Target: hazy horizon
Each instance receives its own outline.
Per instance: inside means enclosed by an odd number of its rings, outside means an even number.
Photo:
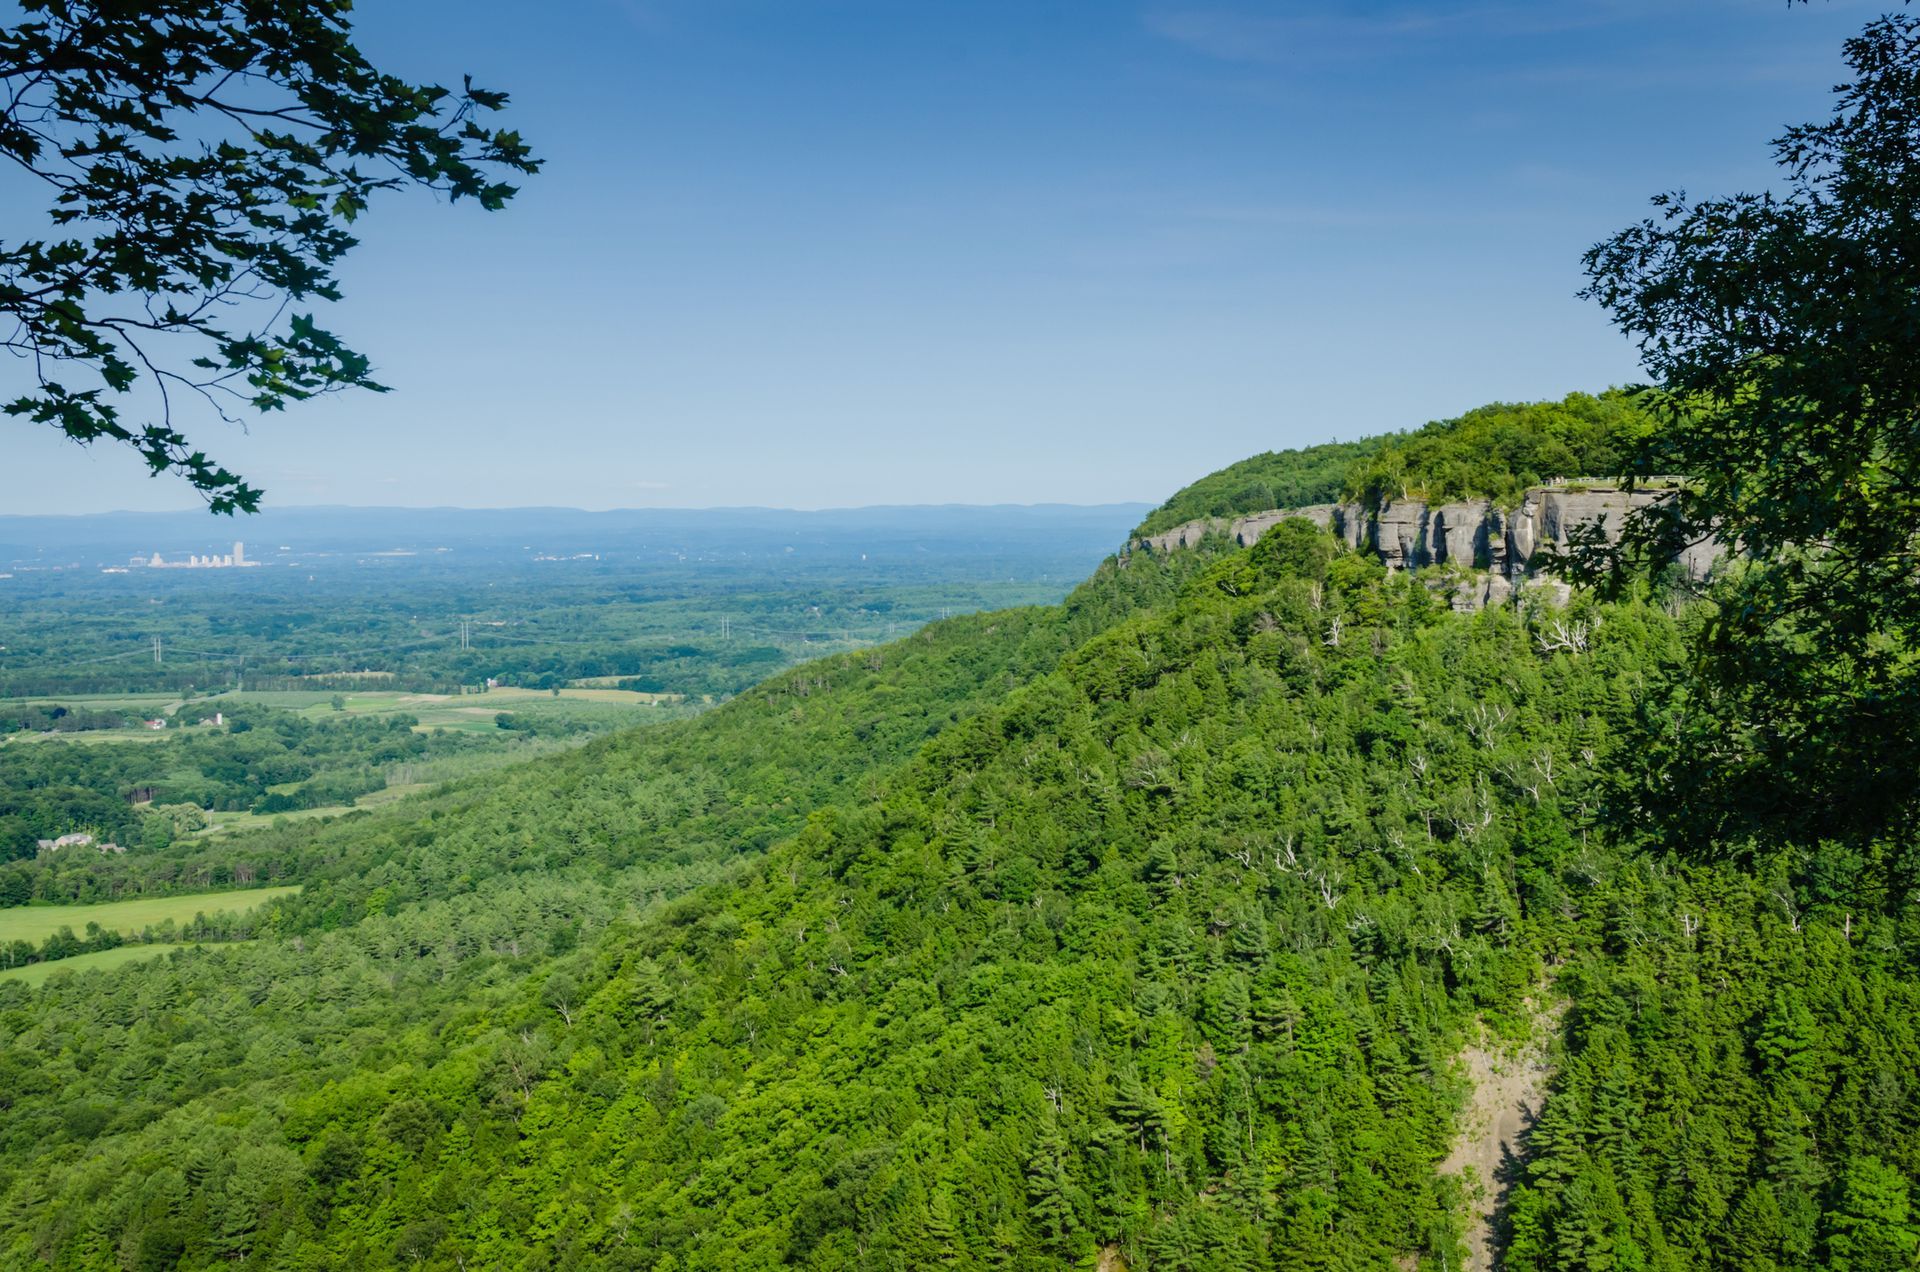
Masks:
[[[1134,509],[1145,511],[1158,507],[1164,500],[1144,500],[996,502],[972,502],[960,501],[807,506],[756,504],[586,506],[555,503],[484,505],[460,504],[380,504],[316,503],[271,505],[254,514],[207,515],[207,525],[214,530],[225,524],[241,531],[277,514],[303,512],[380,513],[574,513],[592,515],[631,513],[732,513],[825,514],[957,510],[980,511],[1011,510],[1047,510],[1096,511]],[[0,521],[124,517],[164,517],[205,514],[203,506],[168,508],[106,508],[88,511],[26,512],[0,511]]]
[[[1000,559],[1010,552],[1056,557],[1063,562],[1118,549],[1150,505],[1119,503],[1096,505],[901,505],[809,510],[743,507],[692,509],[654,508],[591,510],[547,506],[498,509],[312,506],[270,509],[251,517],[216,520],[194,510],[0,515],[0,570],[136,566],[156,551],[171,562],[190,555],[226,555],[236,540],[248,544],[246,555],[259,565],[310,561],[314,552],[354,555],[402,548],[428,555],[452,551],[458,559],[524,560],[550,553],[604,555],[609,563],[692,554],[687,559],[716,561],[771,556],[797,564],[823,551],[838,559],[880,562],[930,553]]]

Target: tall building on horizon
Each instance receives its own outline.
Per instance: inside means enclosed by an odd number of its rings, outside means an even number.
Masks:
[[[257,567],[262,563],[245,558],[244,541],[235,541],[231,555],[206,555],[190,554],[185,561],[167,561],[158,551],[146,558],[132,557],[131,563],[157,569],[196,569],[246,567]]]

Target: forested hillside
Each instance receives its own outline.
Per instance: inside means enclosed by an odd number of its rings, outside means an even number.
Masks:
[[[1612,390],[1598,395],[1574,393],[1557,402],[1490,404],[1394,438],[1346,470],[1343,495],[1372,508],[1393,499],[1416,498],[1433,503],[1479,496],[1511,509],[1527,487],[1558,479],[1612,477],[1624,472],[1635,444],[1659,428],[1632,392]]]
[[[1202,478],[1179,491],[1147,516],[1135,534],[1150,534],[1196,519],[1328,502],[1340,496],[1356,461],[1391,443],[1389,438],[1371,438],[1353,442],[1335,442],[1306,448],[1256,455]]]
[[[1908,1185],[1920,1172],[1920,987],[1909,844],[1802,845],[1739,859],[1642,828],[1649,791],[1624,762],[1670,730],[1694,607],[1646,584],[1616,600],[1457,615],[1414,574],[1394,574],[1296,520],[1252,547],[1110,560],[1062,606],[974,616],[787,673],[713,711],[445,790],[423,805],[271,838],[306,888],[269,911],[263,940],[29,988],[0,981],[0,1248],[9,1267],[918,1267],[1459,1268],[1471,1183],[1436,1172],[1459,1133],[1469,1077],[1455,1056],[1483,1028],[1514,1041],[1554,1019],[1552,1094],[1500,1220],[1511,1268],[1901,1267],[1916,1243]]]
[[[1557,402],[1493,403],[1401,433],[1258,455],[1226,467],[1183,488],[1145,518],[1134,534],[1151,535],[1190,521],[1351,500],[1376,509],[1384,501],[1408,498],[1437,502],[1475,497],[1511,508],[1527,487],[1558,479],[1586,477],[1611,478],[1623,472],[1634,444],[1659,428],[1637,393],[1615,389],[1598,394],[1574,393]]]
[[[1920,14],[1895,12],[1848,38],[1830,116],[1782,131],[1760,193],[1665,194],[1582,257],[1583,291],[1637,349],[1644,385],[1482,407],[1400,432],[1256,455],[1184,486],[1082,580],[1137,508],[267,511],[252,554],[192,513],[0,520],[0,1142],[0,1272],[979,1270],[1147,1272],[1920,1272]],[[871,18],[680,5],[669,21],[571,23],[556,5],[534,38],[384,5],[378,47],[419,39],[547,73],[536,118],[568,123],[566,153],[643,153],[575,178],[536,237],[429,275],[403,249],[350,276],[432,340],[394,344],[396,385],[440,362],[462,392],[407,408],[418,439],[341,426],[254,466],[314,489],[630,492],[930,490],[1072,465],[1088,484],[1180,458],[1157,411],[1227,421],[1275,401],[1380,403],[1354,376],[1391,360],[1396,384],[1514,383],[1586,348],[1537,295],[1539,253],[1613,195],[1538,179],[1575,135],[1622,171],[1669,173],[1734,114],[1791,99],[1812,63],[1720,5],[1520,22],[1512,4],[1290,16],[1003,9]],[[29,0],[0,25],[0,151],[51,186],[47,220],[0,250],[20,424],[138,453],[225,512],[257,510],[263,493],[199,449],[196,396],[230,422],[373,381],[376,364],[316,324],[372,198],[412,184],[497,209],[540,167],[491,89],[421,84],[359,53],[349,3],[135,6]],[[64,513],[115,491],[26,459],[16,487]],[[1556,86],[1492,130],[1477,86],[1541,82]],[[1310,156],[1316,207],[1271,197],[1276,157]],[[1635,69],[1709,61],[1733,70],[1659,85]]]

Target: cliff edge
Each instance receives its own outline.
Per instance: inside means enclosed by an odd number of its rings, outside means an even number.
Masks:
[[[1616,485],[1558,483],[1527,488],[1518,507],[1509,514],[1485,499],[1433,504],[1413,499],[1386,501],[1376,511],[1354,502],[1269,510],[1231,518],[1203,518],[1133,540],[1132,549],[1162,554],[1199,545],[1209,535],[1223,534],[1243,547],[1253,545],[1269,528],[1290,517],[1302,517],[1336,533],[1354,549],[1371,549],[1389,569],[1414,569],[1437,565],[1455,565],[1475,572],[1454,589],[1454,607],[1467,611],[1509,599],[1518,587],[1543,575],[1534,560],[1542,547],[1567,548],[1574,527],[1596,523],[1610,542],[1616,542],[1630,513],[1670,497],[1665,489],[1628,490]],[[1709,540],[1686,549],[1679,561],[1691,579],[1704,579],[1724,553],[1720,543]]]

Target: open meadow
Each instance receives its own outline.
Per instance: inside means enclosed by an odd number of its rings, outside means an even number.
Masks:
[[[83,954],[67,958],[0,970],[0,982],[13,982],[29,986],[38,986],[57,974],[74,972],[111,970],[162,956],[190,946],[176,943],[152,943],[131,945]]]
[[[500,712],[567,713],[621,723],[647,723],[659,719],[662,712],[683,712],[701,705],[680,694],[646,692],[591,683],[553,689],[502,686],[479,692],[453,694],[386,690],[234,690],[188,698],[168,693],[11,698],[20,706],[64,706],[169,721],[169,729],[150,729],[140,722],[124,728],[45,732],[25,731],[5,736],[8,741],[150,742],[164,740],[177,726],[172,719],[190,701],[198,707],[244,702],[268,706],[315,721],[347,716],[411,715],[417,719],[416,729],[423,732],[438,728],[478,732],[493,727]]]
[[[425,780],[390,785],[359,797],[350,804],[336,804],[271,813],[259,813],[243,810],[213,810],[205,813],[208,825],[193,833],[208,836],[269,827],[279,822],[310,820],[339,816],[356,811],[373,810],[429,789],[434,784]],[[490,757],[473,757],[468,771],[480,771],[480,761]]]
[[[0,908],[0,944],[21,940],[37,945],[64,927],[81,934],[90,922],[104,930],[129,934],[169,921],[184,925],[200,915],[247,912],[280,897],[299,892],[298,886],[273,887],[157,897],[144,897],[108,903],[76,905],[34,905]]]
[[[233,691],[201,701],[255,703],[288,711],[310,720],[324,720],[338,715],[381,716],[403,714],[416,718],[416,731],[446,730],[483,733],[497,728],[497,717],[503,713],[590,718],[612,725],[649,723],[691,709],[683,696],[598,687],[546,689],[499,687],[484,692],[456,694],[403,692],[379,690],[327,691]]]

